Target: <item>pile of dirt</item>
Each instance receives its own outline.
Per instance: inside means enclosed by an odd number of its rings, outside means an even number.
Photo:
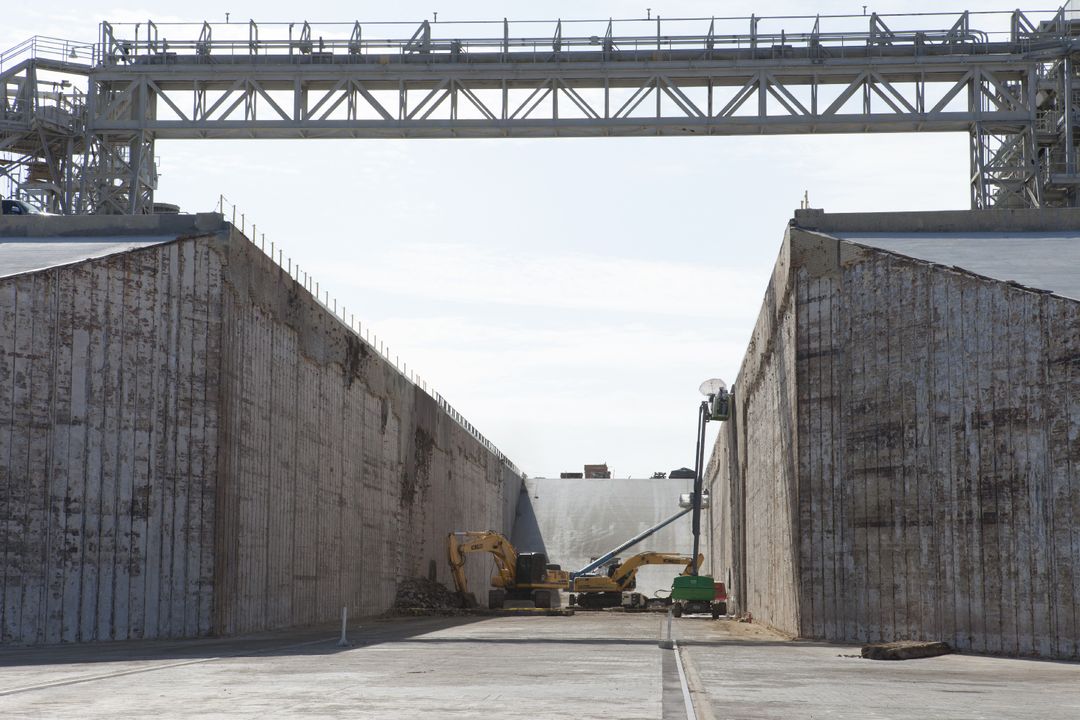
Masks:
[[[450,590],[440,583],[421,577],[405,578],[398,586],[394,602],[388,614],[401,615],[431,615],[436,614],[455,615],[468,608],[475,607],[475,599]]]

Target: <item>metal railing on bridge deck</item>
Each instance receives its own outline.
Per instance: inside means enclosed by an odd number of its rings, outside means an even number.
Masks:
[[[267,247],[265,233],[259,234],[256,224],[252,224],[249,237],[245,214],[239,211],[237,207],[221,194],[218,204],[218,212],[227,217],[231,217],[231,223],[255,247],[268,256],[279,269],[307,290],[320,305],[353,333],[362,342],[375,352],[405,380],[431,397],[448,416],[486,449],[505,467],[520,477],[525,477],[520,469],[439,393],[414,371],[409,370],[407,363],[403,363],[398,355],[393,355],[390,348],[371,331],[370,325],[364,325],[341,304],[324,289],[317,280],[290,257],[284,255],[284,250],[271,241]]]
[[[186,62],[212,62],[211,58],[271,56],[296,62],[361,62],[438,56],[441,61],[470,63],[470,59],[546,62],[595,54],[602,56],[618,54],[620,59],[654,59],[657,52],[668,55],[682,51],[714,54],[755,49],[827,48],[830,57],[844,57],[848,51],[864,57],[868,48],[883,50],[896,45],[934,47],[943,52],[969,53],[998,44],[1029,42],[1033,37],[1070,35],[1075,13],[1062,8],[1056,10],[947,12],[717,17],[655,17],[623,19],[448,21],[398,22],[258,23],[254,21],[215,23],[101,23],[99,54],[105,63],[165,62],[182,55]],[[973,18],[990,24],[990,28],[974,28]],[[939,29],[926,29],[929,23],[942,23]],[[546,34],[535,34],[539,27],[546,27]]]
[[[35,36],[0,53],[0,121],[9,126],[22,125],[29,129],[31,122],[39,122],[45,129],[60,132],[81,132],[87,91],[72,83],[71,73],[85,75],[100,59],[96,45],[43,36]],[[30,61],[43,61],[40,67],[34,67],[32,75],[28,73]]]
[[[69,70],[86,70],[99,64],[101,59],[97,44],[44,36],[34,36],[0,53],[0,76],[27,60],[43,59],[52,61],[58,65],[64,65]]]

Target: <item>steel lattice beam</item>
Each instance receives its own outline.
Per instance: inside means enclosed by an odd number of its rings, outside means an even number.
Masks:
[[[619,35],[610,22],[604,35],[578,36],[558,21],[549,37],[513,37],[506,22],[501,36],[458,39],[438,38],[431,23],[421,23],[411,35],[398,40],[370,39],[358,22],[347,36],[325,41],[307,23],[275,36],[250,23],[245,38],[236,38],[236,28],[204,24],[186,37],[167,39],[154,23],[126,38],[105,22],[86,75],[88,86],[78,158],[56,158],[58,144],[40,135],[33,157],[80,189],[64,205],[95,212],[146,212],[152,207],[156,179],[154,143],[159,139],[245,138],[438,138],[792,134],[892,132],[968,132],[971,138],[972,207],[1077,205],[1080,179],[1075,151],[1080,92],[1073,91],[1075,27],[1064,11],[1039,23],[1017,11],[1005,39],[974,29],[970,13],[954,16],[940,29],[899,31],[899,19],[871,15],[863,32],[823,32],[820,18],[807,33],[762,32],[759,18],[749,18],[748,34],[717,34],[714,20],[701,35],[665,34],[658,19],[655,35]],[[26,143],[32,128],[6,131],[2,121],[26,121],[26,87],[33,84],[33,65],[0,84],[0,149]]]
[[[813,133],[967,131],[977,122],[1012,126],[1034,122],[1030,107],[1010,89],[1029,82],[1031,70],[993,57],[931,64],[885,63],[829,66],[754,64],[736,67],[704,63],[694,67],[661,63],[585,68],[540,64],[525,71],[518,68],[433,65],[419,73],[412,66],[369,69],[350,65],[323,67],[234,65],[214,70],[212,83],[201,72],[179,66],[134,67],[94,73],[93,80],[111,100],[94,116],[91,125],[102,132],[147,131],[162,139],[217,138],[334,138],[798,134]],[[159,113],[155,119],[133,117],[129,108],[140,102],[156,103]]]

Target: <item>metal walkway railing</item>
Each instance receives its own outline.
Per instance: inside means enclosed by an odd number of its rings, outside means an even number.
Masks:
[[[286,57],[300,63],[314,58],[324,62],[355,62],[367,56],[432,56],[467,63],[478,56],[489,62],[492,56],[515,62],[548,62],[554,53],[568,59],[578,54],[614,53],[631,57],[682,51],[716,52],[778,47],[799,48],[827,47],[836,56],[899,44],[937,45],[957,53],[970,52],[972,46],[1020,42],[1032,34],[1065,33],[1074,13],[1061,9],[1049,10],[800,15],[594,19],[450,21],[426,20],[419,23],[391,22],[279,22],[127,23],[102,23],[100,41],[102,59],[107,63],[131,63],[184,54],[208,63],[223,56]],[[973,18],[990,25],[990,30],[971,27]],[[941,23],[939,29],[925,29],[932,23]]]
[[[98,64],[101,60],[96,44],[43,36],[34,36],[0,53],[0,76],[20,64],[28,60],[43,59],[52,61],[67,71],[85,71]]]

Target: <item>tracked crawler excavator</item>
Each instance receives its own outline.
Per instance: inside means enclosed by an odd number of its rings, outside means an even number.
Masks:
[[[518,553],[512,544],[502,534],[492,531],[463,531],[448,534],[448,558],[456,590],[466,598],[469,593],[464,569],[467,554],[482,552],[489,553],[495,561],[496,573],[491,579],[492,588],[488,594],[488,607],[495,609],[502,608],[509,604],[530,604],[537,608],[556,608],[561,606],[560,590],[568,590],[570,575],[556,565],[548,565],[546,553]]]
[[[693,567],[692,557],[684,554],[646,551],[639,553],[620,563],[609,566],[606,573],[578,575],[571,580],[570,604],[589,609],[623,606],[633,608],[646,606],[646,598],[637,593],[632,593],[636,586],[636,576],[639,569],[646,565],[685,565],[681,575],[689,575]],[[704,559],[700,554],[696,563],[700,566]]]

